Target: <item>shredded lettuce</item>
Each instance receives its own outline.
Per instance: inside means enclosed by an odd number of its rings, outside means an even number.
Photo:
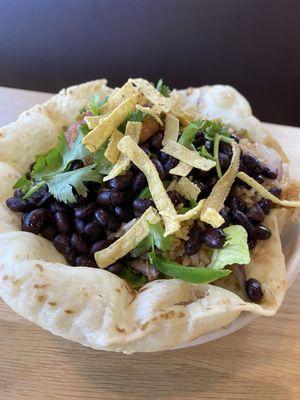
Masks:
[[[248,264],[250,261],[250,255],[248,246],[247,241],[248,236],[246,230],[240,225],[233,225],[223,229],[226,236],[226,241],[224,245],[221,249],[214,249],[211,263],[208,268],[218,270],[223,268],[226,266],[234,264]]]

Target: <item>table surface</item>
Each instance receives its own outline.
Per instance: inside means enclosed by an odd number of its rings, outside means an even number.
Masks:
[[[300,275],[290,289],[282,307],[274,318],[260,318],[249,326],[231,335],[197,347],[181,350],[127,356],[123,354],[95,351],[52,335],[15,314],[0,300],[0,399],[131,399],[261,399],[300,399]],[[41,103],[50,97],[50,94],[5,88],[0,88],[0,126],[15,120],[19,113],[37,103]],[[281,132],[289,130],[289,146],[285,146],[289,155],[289,149],[296,147],[300,148],[300,129],[275,125],[268,125],[276,138],[282,142]],[[300,161],[292,156],[293,174],[300,170]]]

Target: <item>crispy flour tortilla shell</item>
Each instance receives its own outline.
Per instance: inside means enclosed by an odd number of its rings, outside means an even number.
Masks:
[[[136,292],[122,279],[104,270],[82,267],[73,268],[66,265],[64,259],[46,239],[20,230],[20,215],[9,213],[4,200],[12,194],[11,186],[18,177],[27,170],[35,155],[47,150],[54,145],[61,127],[71,122],[80,107],[87,103],[91,95],[98,94],[102,97],[110,94],[112,90],[105,86],[105,81],[95,81],[62,91],[42,106],[37,106],[22,115],[16,122],[1,129],[0,142],[0,194],[0,294],[3,300],[20,315],[55,334],[93,348],[120,351],[127,353],[168,349],[187,342],[227,325],[236,319],[243,310],[262,315],[273,315],[281,304],[286,290],[285,265],[278,232],[289,221],[292,210],[273,209],[266,220],[272,231],[271,239],[260,244],[246,269],[246,275],[260,280],[268,292],[264,302],[260,304],[251,303],[241,296],[236,284],[226,279],[220,282],[221,286],[189,284],[176,279],[158,280],[149,283]],[[216,115],[219,106],[216,98]],[[201,107],[194,102],[193,107]],[[239,120],[242,126],[242,115]]]

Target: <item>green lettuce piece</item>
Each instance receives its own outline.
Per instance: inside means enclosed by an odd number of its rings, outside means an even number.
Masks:
[[[211,262],[208,268],[216,270],[220,270],[226,266],[234,264],[249,264],[250,260],[250,256],[249,249],[247,242],[247,238],[248,236],[246,230],[240,225],[233,225],[223,229],[226,236],[226,241],[224,245],[221,249],[214,249]]]
[[[171,91],[169,87],[163,83],[163,79],[159,79],[156,86],[156,90],[157,90],[165,97],[170,97]]]
[[[149,234],[148,236],[141,241],[136,247],[136,248],[131,251],[131,256],[135,258],[136,258],[149,251],[151,246],[151,238]]]
[[[170,249],[172,244],[172,236],[170,235],[166,237],[164,237],[164,233],[165,231],[161,224],[158,223],[154,224],[148,223],[148,224],[150,231],[151,240],[151,244],[157,248],[163,251],[166,251]]]
[[[192,149],[190,148],[194,149],[193,142],[198,131],[202,124],[202,120],[195,120],[190,123],[184,130],[179,138],[178,143],[179,143],[186,147]]]

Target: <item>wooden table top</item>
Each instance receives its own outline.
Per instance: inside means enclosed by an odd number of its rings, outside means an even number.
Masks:
[[[136,354],[129,356],[116,353],[96,351],[54,336],[20,317],[0,301],[0,400],[28,399],[32,400],[49,399],[160,399],[164,400],[187,399],[231,399],[272,400],[300,399],[300,275],[290,289],[282,307],[274,318],[260,318],[249,326],[231,335],[203,345],[187,349],[145,354]],[[0,126],[15,120],[19,113],[39,102],[45,101],[50,94],[5,88],[0,88]],[[284,146],[293,163],[293,174],[300,170],[300,158],[291,155],[290,149],[296,146],[300,153],[300,129],[270,125],[273,134],[282,142],[281,132],[289,129],[289,146]]]

